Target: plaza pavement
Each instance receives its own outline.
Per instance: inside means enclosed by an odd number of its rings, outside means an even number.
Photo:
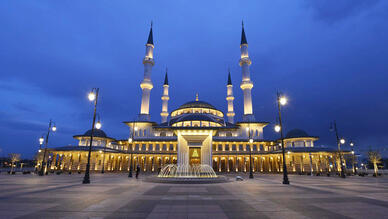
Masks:
[[[255,175],[255,179],[249,181],[246,174],[241,174],[246,180],[239,182],[233,180],[235,175],[227,175],[232,179],[230,183],[210,184],[161,184],[146,182],[140,179],[128,179],[127,174],[92,174],[90,186],[81,184],[83,174],[63,175],[52,175],[41,177],[34,175],[8,175],[1,173],[0,178],[0,218],[169,218],[289,218],[388,218],[388,177],[375,178],[370,176],[366,177],[355,176],[342,179],[338,177],[290,175],[291,185],[281,185],[282,175]]]

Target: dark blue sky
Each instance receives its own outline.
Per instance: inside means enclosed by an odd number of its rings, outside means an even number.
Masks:
[[[187,101],[193,100],[197,91],[201,100],[207,101],[226,112],[226,92],[227,70],[230,66],[234,87],[236,116],[240,120],[242,112],[241,70],[238,64],[242,18],[244,22],[252,61],[251,76],[254,83],[253,94],[254,112],[258,120],[272,122],[276,119],[276,90],[280,89],[289,97],[290,103],[284,110],[285,129],[299,128],[322,138],[316,145],[335,145],[335,136],[328,131],[330,122],[336,118],[341,135],[353,140],[364,151],[371,147],[385,148],[388,144],[387,125],[388,100],[387,96],[388,66],[388,1],[378,0],[306,1],[140,1],[17,1],[5,0],[0,2],[0,130],[2,157],[12,152],[22,153],[23,157],[32,157],[38,147],[38,137],[45,133],[50,117],[56,122],[59,131],[50,137],[50,145],[61,146],[77,143],[71,137],[86,131],[91,126],[92,106],[87,99],[87,93],[93,87],[100,87],[101,96],[99,108],[104,130],[110,136],[121,139],[128,138],[128,128],[121,122],[132,119],[139,113],[141,93],[139,84],[143,76],[142,60],[151,19],[154,23],[155,64],[152,75],[154,86],[151,95],[151,119],[160,122],[162,84],[165,68],[169,68],[170,93],[169,110],[173,109]],[[264,129],[264,136],[271,139],[277,137],[273,132],[273,124]]]

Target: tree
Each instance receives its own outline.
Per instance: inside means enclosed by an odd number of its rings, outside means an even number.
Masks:
[[[14,163],[18,162],[19,160],[20,162],[20,154],[12,153],[10,154],[9,155],[11,162],[11,174],[13,173],[14,165]]]
[[[373,164],[374,170],[374,176],[377,176],[378,170],[378,166],[377,166],[381,161],[381,156],[379,152],[378,151],[374,151],[370,150],[368,153],[368,158],[369,162]]]

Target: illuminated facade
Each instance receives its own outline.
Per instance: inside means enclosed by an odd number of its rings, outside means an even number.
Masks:
[[[168,109],[169,91],[167,72],[164,81],[162,98],[161,123],[152,122],[149,113],[150,93],[153,86],[151,79],[151,71],[154,64],[153,53],[154,46],[151,28],[146,46],[146,54],[143,60],[144,68],[144,78],[140,85],[142,92],[140,114],[136,120],[124,122],[129,128],[129,139],[118,140],[107,136],[102,130],[95,130],[93,140],[91,166],[91,171],[128,171],[131,161],[134,168],[139,164],[143,171],[156,172],[164,165],[172,163],[185,164],[208,164],[217,172],[244,172],[249,171],[249,166],[252,162],[254,172],[273,173],[282,172],[282,163],[281,146],[278,140],[265,140],[262,129],[269,123],[257,121],[253,112],[251,91],[253,87],[253,83],[250,78],[249,66],[251,62],[248,53],[248,44],[243,27],[240,47],[241,55],[239,62],[242,70],[242,81],[240,85],[244,98],[244,113],[240,122],[234,122],[233,89],[231,77],[229,72],[226,88],[227,115],[206,101],[200,101],[197,95],[194,101],[187,102],[169,113]],[[316,173],[338,171],[340,161],[337,150],[329,148],[314,147],[314,142],[319,138],[312,136],[301,130],[295,129],[287,133],[284,142],[286,150],[286,163],[289,173],[296,173],[311,172]],[[85,170],[90,139],[91,129],[84,134],[73,136],[79,141],[77,146],[70,146],[49,148],[49,170],[81,171]],[[38,160],[43,158],[41,151],[38,155]]]

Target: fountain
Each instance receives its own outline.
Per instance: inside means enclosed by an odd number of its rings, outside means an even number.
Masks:
[[[186,164],[178,165],[172,164],[168,164],[162,168],[158,176],[158,177],[171,178],[217,178],[217,176],[215,172],[209,165],[204,164],[184,165]]]
[[[217,176],[215,172],[212,167],[206,164],[191,164],[193,165],[185,164],[167,164],[161,169],[159,174],[155,178],[155,176],[147,178],[147,181],[153,182],[164,183],[190,183],[194,184],[203,183],[217,183],[226,182],[227,178],[224,176]]]
[[[148,177],[148,181],[164,183],[215,183],[226,182],[227,178],[224,176],[217,176],[215,172],[211,166],[205,163],[199,164],[194,163],[190,162],[188,157],[188,153],[183,152],[179,150],[178,155],[177,164],[168,164],[164,165],[157,176]]]

